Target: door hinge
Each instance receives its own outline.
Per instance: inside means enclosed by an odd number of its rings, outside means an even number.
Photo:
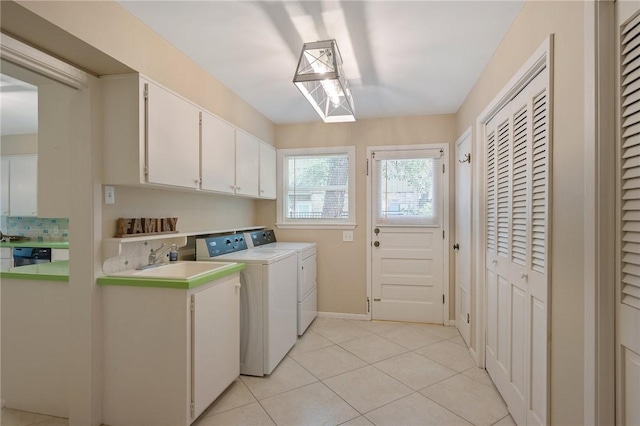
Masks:
[[[470,322],[470,315],[471,314],[467,313],[467,324],[471,323]]]
[[[369,160],[367,157],[366,162],[366,174],[368,177],[369,173]]]
[[[193,417],[195,410],[195,406],[194,401],[191,401],[190,404],[190,412],[192,416]]]
[[[145,176],[149,174],[149,169],[147,165],[145,165],[144,168],[144,174]]]
[[[199,123],[201,126],[202,122],[202,112],[200,112],[199,115]]]
[[[370,311],[370,299],[371,298],[367,297],[367,313],[371,312]]]
[[[445,239],[445,231],[444,230],[442,231],[443,239]]]
[[[190,304],[190,311],[193,312],[195,311],[195,305],[194,301],[191,301]]]
[[[145,83],[144,88],[143,95],[145,100],[149,99],[148,98],[148,83]]]
[[[445,166],[443,163],[442,168],[442,172],[445,173]]]
[[[446,295],[442,294],[442,303],[445,304],[445,296]]]

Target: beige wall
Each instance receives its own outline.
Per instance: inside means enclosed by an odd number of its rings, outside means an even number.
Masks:
[[[274,140],[274,127],[270,121],[229,89],[114,1],[18,1],[19,5],[47,20],[74,36],[136,71],[143,74],[207,109],[248,132],[272,144]],[[100,69],[89,69],[99,75],[104,74]]]
[[[554,34],[553,103],[552,199],[551,280],[551,424],[566,425],[583,424],[583,365],[584,360],[583,323],[583,250],[584,162],[584,116],[583,97],[584,71],[583,22],[584,6],[582,2],[555,1],[528,1],[522,11],[458,112],[456,123],[456,136],[475,123],[476,118],[549,34]]]
[[[115,236],[117,219],[121,217],[129,218],[144,217],[178,217],[177,229],[181,232],[186,232],[233,228],[251,225],[255,224],[254,211],[254,201],[246,198],[231,196],[222,196],[207,194],[195,194],[155,189],[145,189],[117,186],[115,190],[115,205],[103,205],[103,237],[108,238]]]
[[[326,124],[320,122],[304,124],[284,125],[276,127],[276,148],[320,147],[354,145],[356,149],[356,218],[357,226],[354,231],[354,242],[342,242],[342,230],[293,230],[275,229],[278,239],[284,241],[312,241],[318,244],[318,309],[323,312],[366,314],[366,148],[370,146],[446,143],[454,144],[455,119],[453,115],[411,117],[359,120],[354,123]],[[276,202],[259,201],[257,205],[257,224],[273,227],[276,220]]]
[[[11,135],[2,136],[0,139],[0,155],[38,154],[38,133],[33,134]]]
[[[270,144],[274,144],[274,126],[269,120],[162,38],[113,1],[89,2],[25,1],[16,6],[2,9],[13,16],[3,16],[3,23],[30,18],[24,15],[24,10],[31,12],[72,35],[56,34],[60,42],[55,48],[58,55],[74,57],[78,54],[78,39],[96,50],[92,55],[112,58],[152,79]],[[191,231],[228,228],[255,225],[254,214],[254,201],[242,198],[130,188],[116,188],[116,205],[103,205],[103,237],[112,237],[115,233],[115,220],[119,217],[148,217],[179,216],[178,230]],[[112,61],[102,59],[83,64],[84,68],[98,75],[110,72]],[[38,34],[38,28],[20,35],[30,40]]]

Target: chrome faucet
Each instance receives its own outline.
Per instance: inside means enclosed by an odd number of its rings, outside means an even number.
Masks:
[[[154,250],[153,248],[151,249],[148,260],[148,266],[151,266],[156,264],[161,259],[161,255],[167,252],[171,247],[172,246],[169,246],[163,250],[161,249],[167,245],[166,243],[162,243],[158,248]]]

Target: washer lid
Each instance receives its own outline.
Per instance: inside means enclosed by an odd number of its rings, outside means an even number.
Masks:
[[[299,252],[301,252],[310,248],[315,248],[317,243],[307,242],[276,242],[274,243],[268,244],[254,248],[261,250],[269,249],[274,250],[293,250]]]
[[[231,260],[244,263],[253,263],[268,264],[279,261],[291,256],[295,256],[296,252],[292,250],[287,250],[253,249],[250,249],[222,255],[210,258],[211,261],[227,261]]]

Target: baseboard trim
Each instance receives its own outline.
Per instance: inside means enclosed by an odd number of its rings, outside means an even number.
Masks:
[[[330,312],[318,312],[318,317],[338,319],[359,320],[365,321],[369,320],[367,314],[342,313]]]
[[[454,318],[454,320],[449,319],[451,320],[446,321],[444,324],[444,325],[449,326],[454,326],[454,327],[456,326],[456,322]]]

